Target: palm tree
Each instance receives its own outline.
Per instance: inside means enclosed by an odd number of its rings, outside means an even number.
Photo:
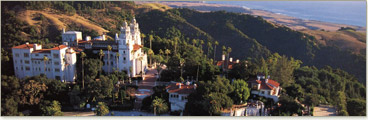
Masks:
[[[212,49],[212,43],[211,42],[207,42],[207,48],[208,48],[207,52],[207,56],[209,56],[210,50],[211,47]]]
[[[177,52],[177,46],[179,38],[177,37],[175,37],[174,40],[174,54],[178,53]]]
[[[101,48],[99,53],[100,59],[100,73],[99,76],[101,76],[102,70],[102,63],[104,62],[101,62],[102,60],[103,55],[104,57],[104,53],[102,49]]]
[[[156,97],[152,102],[151,106],[153,109],[153,110],[155,117],[157,112],[159,114],[167,112],[168,108],[167,103],[166,105],[165,100]]]
[[[116,52],[116,65],[117,63],[116,68],[118,72],[119,70],[119,61],[118,60],[120,55],[119,52]]]
[[[197,43],[197,40],[195,39],[192,40],[192,44],[194,47]]]
[[[152,57],[154,54],[153,50],[151,49],[149,49],[148,54],[150,58],[150,66],[152,66]]]
[[[171,54],[171,51],[168,49],[165,50],[166,58],[167,60],[168,58],[168,54]]]
[[[228,47],[227,52],[227,54],[228,58],[226,67],[227,71],[227,75],[228,77],[228,72],[229,58],[230,54],[232,50],[230,47]]]
[[[152,48],[152,40],[154,39],[153,36],[154,35],[149,35],[150,47],[151,50]]]
[[[109,45],[107,46],[108,52],[108,63],[107,61],[108,65],[108,72],[110,75],[110,64],[111,66],[110,57],[110,52],[112,49],[113,48]]]
[[[44,65],[44,73],[46,76],[46,62],[49,61],[49,58],[45,56],[43,57]]]
[[[214,46],[215,44],[214,51],[214,57],[213,58],[215,63],[216,48],[219,43],[217,42],[219,41],[215,41]]]
[[[180,70],[181,74],[181,79],[183,76],[182,77],[183,72],[183,68],[185,61],[185,59],[181,58],[180,59],[180,64],[181,72]]]
[[[201,46],[200,47],[203,54],[203,47],[204,41],[202,40],[200,40],[200,44]]]
[[[87,55],[83,52],[81,52],[81,56],[80,56],[82,60],[82,89],[84,89],[84,59],[86,56]]]
[[[163,55],[164,53],[162,49],[160,49],[159,52],[160,55]]]

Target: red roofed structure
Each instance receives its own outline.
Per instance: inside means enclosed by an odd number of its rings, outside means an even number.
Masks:
[[[178,111],[182,110],[183,111],[185,107],[186,102],[188,102],[187,98],[189,94],[190,94],[195,91],[196,87],[196,84],[192,85],[191,86],[190,82],[186,82],[186,84],[180,83],[171,84],[166,87],[166,89],[169,94],[169,101],[171,105],[171,111]]]
[[[281,88],[279,83],[277,81],[267,78],[266,79],[264,75],[259,75],[261,74],[257,75],[257,79],[253,80],[252,80],[248,82],[251,88],[251,94],[256,95],[262,96],[264,97],[273,99],[276,103],[278,100],[279,94],[282,88]]]

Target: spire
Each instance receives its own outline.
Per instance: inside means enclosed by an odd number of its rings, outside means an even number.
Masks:
[[[131,23],[133,24],[136,24],[136,20],[134,16]]]

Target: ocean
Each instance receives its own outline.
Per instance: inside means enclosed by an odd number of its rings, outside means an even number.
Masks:
[[[265,10],[273,12],[278,14],[282,14],[298,18],[310,20],[314,20],[326,22],[337,23],[351,25],[366,27],[366,1],[205,1],[205,3],[225,4],[232,5],[236,5],[241,6],[245,8]]]

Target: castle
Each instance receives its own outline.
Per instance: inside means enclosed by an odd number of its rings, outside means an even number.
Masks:
[[[123,25],[120,29],[120,36],[116,32],[115,40],[106,40],[106,36],[104,35],[93,39],[89,36],[86,37],[85,40],[82,40],[82,33],[77,31],[71,31],[65,32],[63,29],[62,38],[62,42],[67,43],[71,47],[77,47],[81,49],[88,50],[92,50],[94,54],[99,54],[100,50],[102,50],[104,54],[103,60],[103,64],[102,68],[104,72],[112,72],[116,70],[121,71],[125,71],[132,77],[136,77],[137,75],[144,74],[144,72],[147,68],[147,54],[144,53],[141,39],[140,35],[141,35],[138,24],[135,18],[133,18],[129,26],[125,20]],[[109,44],[112,48],[111,51],[108,51]]]
[[[102,50],[104,54],[102,68],[104,72],[110,73],[116,70],[121,71],[126,71],[130,77],[137,77],[137,75],[144,74],[144,72],[147,68],[147,54],[144,53],[138,24],[134,17],[129,25],[124,21],[123,25],[120,29],[120,36],[116,32],[115,40],[106,40],[105,35],[92,39],[89,35],[83,41],[82,36],[82,32],[76,31],[67,31],[66,33],[64,28],[62,32],[62,41],[64,44],[51,49],[42,49],[41,45],[27,43],[22,45],[16,46],[12,48],[15,73],[16,77],[21,78],[28,76],[32,76],[44,74],[51,79],[57,79],[68,82],[74,82],[76,77],[76,51],[83,50],[92,50],[93,53],[98,54]],[[108,46],[112,47],[111,51],[108,50]],[[48,60],[44,60],[45,56]]]

